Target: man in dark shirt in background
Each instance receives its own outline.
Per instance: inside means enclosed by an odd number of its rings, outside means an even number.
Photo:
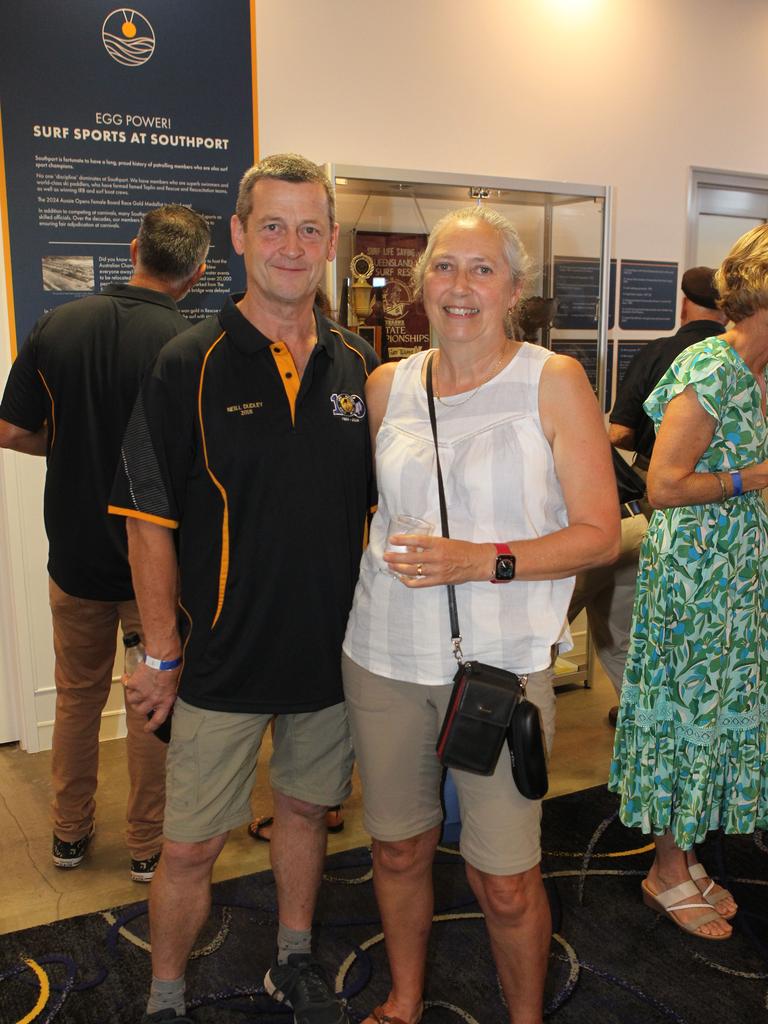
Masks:
[[[717,308],[717,292],[714,285],[714,269],[707,267],[695,267],[684,272],[681,284],[683,295],[681,310],[681,326],[675,335],[657,339],[644,345],[630,363],[618,391],[616,401],[610,414],[609,438],[614,447],[637,452],[633,467],[647,472],[655,438],[654,425],[644,411],[643,404],[663,375],[682,351],[697,342],[722,333],[728,318]]]
[[[201,216],[182,206],[166,206],[147,212],[129,249],[134,271],[127,284],[109,285],[103,292],[55,308],[36,322],[11,369],[0,408],[0,447],[48,457],[43,511],[49,544],[49,586],[55,653],[56,709],[52,743],[53,863],[61,869],[79,866],[93,837],[100,719],[110,691],[119,622],[124,634],[142,631],[132,587],[124,522],[107,514],[108,497],[120,453],[121,441],[143,374],[165,342],[189,326],[175,306],[201,277],[210,241],[209,227]],[[144,729],[145,717],[126,705],[127,759],[130,779],[126,839],[131,859],[131,878],[145,883],[151,879],[162,842],[165,746]]]

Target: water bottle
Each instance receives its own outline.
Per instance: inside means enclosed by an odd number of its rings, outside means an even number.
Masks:
[[[130,676],[145,659],[145,650],[138,633],[133,632],[124,635],[123,639],[124,647],[124,673],[126,677]],[[169,714],[165,721],[154,731],[154,735],[164,743],[169,743],[171,732],[171,714]],[[150,711],[147,716],[148,720],[152,718],[154,712]]]
[[[124,675],[127,677],[133,674],[138,665],[144,662],[145,655],[145,651],[139,635],[136,631],[123,635],[124,651]]]

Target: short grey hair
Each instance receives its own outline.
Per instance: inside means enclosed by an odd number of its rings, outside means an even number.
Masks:
[[[335,222],[335,197],[332,185],[323,167],[298,154],[288,153],[268,156],[247,170],[240,181],[235,212],[243,228],[247,228],[247,221],[252,209],[252,190],[257,181],[264,179],[279,180],[296,183],[314,183],[322,185],[326,194],[330,228],[332,232]]]
[[[170,204],[148,211],[142,219],[137,236],[138,259],[142,268],[160,279],[173,284],[183,281],[192,275],[205,260],[210,244],[210,231],[207,221],[199,214],[185,206]]]
[[[432,257],[437,240],[441,232],[450,225],[457,223],[486,223],[498,233],[513,282],[524,284],[531,266],[531,261],[515,228],[505,216],[486,206],[471,206],[448,212],[436,223],[430,233],[426,248],[412,270],[412,280],[415,298],[421,298],[426,269]]]

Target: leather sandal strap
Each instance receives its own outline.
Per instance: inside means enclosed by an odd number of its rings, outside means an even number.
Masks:
[[[694,933],[704,924],[716,921],[723,922],[723,917],[710,907],[708,905],[705,911],[683,924],[682,920],[677,922],[684,930]],[[693,905],[682,905],[678,907],[672,907],[668,912],[674,915],[678,910],[685,909],[695,909],[702,906],[700,903]]]
[[[729,890],[717,884],[713,879],[709,878],[709,883],[701,894],[710,905],[714,906],[726,899],[734,899]],[[706,869],[700,862],[689,866],[689,873],[692,879],[697,880],[701,880],[709,877]]]
[[[398,1018],[385,1013],[382,1005],[374,1008],[371,1014],[376,1022],[379,1024],[405,1024],[405,1022]]]
[[[688,900],[694,898],[700,901],[701,897],[701,893],[693,880],[688,880],[662,892],[654,894],[655,899],[666,909],[679,909],[674,906],[683,900]]]

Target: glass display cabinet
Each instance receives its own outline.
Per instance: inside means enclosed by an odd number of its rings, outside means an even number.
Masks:
[[[327,291],[334,316],[370,338],[384,358],[401,358],[430,344],[429,329],[422,311],[412,297],[409,271],[424,246],[429,231],[445,212],[479,202],[498,210],[514,223],[534,264],[520,307],[517,326],[518,336],[576,357],[583,365],[604,408],[611,397],[612,362],[608,352],[608,331],[612,324],[615,273],[608,258],[611,223],[611,188],[602,186],[338,165],[328,166],[335,187],[340,234],[336,263],[328,269]]]

